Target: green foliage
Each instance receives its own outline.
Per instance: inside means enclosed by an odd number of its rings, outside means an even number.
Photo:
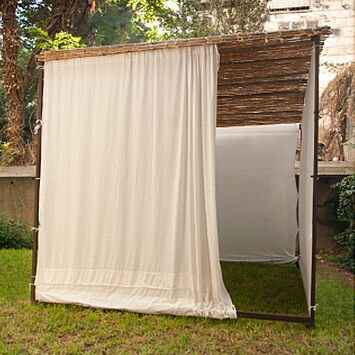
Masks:
[[[30,28],[27,28],[23,37],[23,47],[18,58],[18,65],[23,74],[26,70],[27,66],[34,49],[54,50],[81,47],[83,46],[80,41],[80,37],[74,36],[66,32],[60,32],[55,34],[53,39],[51,39],[47,32],[38,27],[34,26]],[[36,68],[29,79],[24,91],[24,129],[23,136],[26,143],[29,143],[32,137],[33,125],[37,118],[36,115],[36,100],[38,77],[38,71]],[[0,83],[0,143],[5,140],[5,135],[4,130],[7,124],[6,113],[7,102]],[[18,153],[11,148],[12,147],[2,146],[0,148],[0,165],[11,165]]]
[[[24,76],[24,128],[23,137],[27,146],[32,138],[32,133],[36,118],[36,98],[38,78],[39,73],[35,59],[40,49],[47,50],[52,50],[81,47],[85,45],[96,46],[135,42],[216,35],[226,33],[253,31],[261,31],[267,14],[265,0],[207,0],[202,3],[192,0],[96,0],[96,13],[88,13],[87,1],[69,2],[66,7],[58,0],[22,0],[17,2],[17,22],[21,43],[21,50],[17,60],[19,70]],[[4,129],[7,123],[6,114],[8,103],[1,86],[1,72],[0,75],[0,142],[5,140]],[[10,164],[12,159],[11,148],[1,151],[6,164]],[[71,32],[64,32],[54,33],[60,29],[64,29]],[[2,45],[0,37],[0,50]]]
[[[348,146],[352,148],[355,148],[355,143],[354,143],[349,140],[341,144],[344,146]]]
[[[81,38],[74,36],[71,34],[66,32],[62,32],[56,33],[52,40],[47,32],[38,27],[35,26],[28,30],[28,31],[36,41],[36,47],[45,50],[53,50],[66,49],[82,47],[84,46],[80,42]]]
[[[338,183],[332,186],[339,192],[337,214],[339,221],[346,223],[347,225],[346,229],[341,233],[333,237],[344,250],[344,255],[337,257],[337,262],[347,269],[353,272],[355,271],[354,264],[354,256],[355,250],[354,246],[355,238],[355,209],[354,211],[355,203],[355,173],[344,178]]]
[[[32,234],[31,230],[29,226],[23,223],[14,221],[6,218],[4,214],[0,213],[0,249],[26,249],[31,248],[32,242]]]
[[[259,32],[264,30],[264,23],[266,22],[268,14],[267,5],[267,1],[263,0],[208,0],[207,3],[209,4],[208,11],[214,19],[212,26],[215,34],[231,34],[235,32]]]
[[[82,40],[85,43],[89,46],[95,46],[119,44],[134,42],[140,42],[145,40],[144,33],[146,29],[144,25],[138,27],[133,19],[135,15],[131,8],[128,5],[128,0],[120,0],[112,1],[112,0],[102,4],[96,12],[92,16],[90,20],[83,28],[81,32]]]
[[[329,72],[337,74],[339,72],[344,69],[347,65],[347,63],[339,63],[325,62],[320,65],[324,67],[325,67]]]
[[[192,0],[187,0],[171,2],[160,0],[153,1],[145,0],[130,0],[129,3],[135,15],[134,20],[138,28],[144,26],[146,40],[153,41],[163,40],[173,38],[182,38],[203,36],[207,36],[213,34],[211,27],[206,22],[202,15],[203,5]]]
[[[132,9],[135,15],[134,20],[139,28],[139,24],[144,24],[149,29],[145,31],[146,40],[162,40],[172,38],[178,38],[195,37],[228,34],[239,32],[248,32],[263,31],[265,22],[267,19],[267,2],[263,0],[208,0],[202,3],[192,0],[183,0],[171,1],[157,0],[153,1],[147,0],[129,0],[128,4]]]
[[[10,143],[6,142],[1,142],[0,140],[0,166],[9,166],[13,164],[18,156],[19,152],[18,153],[17,149],[13,148]]]

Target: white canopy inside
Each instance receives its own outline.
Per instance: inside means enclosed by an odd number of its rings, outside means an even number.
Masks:
[[[299,132],[299,124],[217,128],[216,161],[217,207],[220,253],[221,260],[236,261],[270,262],[283,263],[295,261],[296,239],[298,231],[297,220],[297,191],[295,175],[295,165],[296,145]]]

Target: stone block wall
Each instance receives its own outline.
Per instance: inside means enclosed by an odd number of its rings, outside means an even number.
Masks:
[[[309,8],[305,9],[288,11],[284,10],[270,12],[269,19],[265,26],[265,31],[291,30],[295,29],[312,28],[322,26],[331,26],[333,33],[326,41],[320,60],[320,90],[322,91],[335,74],[327,68],[327,63],[340,64],[349,62],[354,60],[355,54],[355,23],[354,0],[309,0]]]
[[[0,177],[0,213],[5,213],[8,218],[23,222],[29,225],[33,225],[34,216],[35,190],[35,182],[33,177],[22,177],[16,176],[14,177]]]

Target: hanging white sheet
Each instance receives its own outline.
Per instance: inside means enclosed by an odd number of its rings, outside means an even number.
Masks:
[[[217,208],[220,251],[221,260],[283,263],[296,261],[295,253],[297,230],[297,192],[294,169],[297,138],[299,133],[299,124],[294,124],[281,125],[257,126],[217,128],[216,159]]]
[[[302,140],[300,166],[299,197],[299,220],[300,232],[299,236],[300,246],[300,268],[306,294],[309,311],[311,306],[311,291],[312,269],[312,244],[313,233],[312,229],[313,225],[312,219],[313,211],[313,187],[314,161],[314,101],[315,85],[314,81],[315,75],[315,53],[313,52],[308,78],[308,83],[305,98],[305,105],[303,110],[302,123]]]
[[[43,125],[38,271],[35,284],[37,300],[49,302],[76,303],[90,306],[131,310],[139,312],[202,316],[219,318],[236,317],[236,312],[223,283],[219,261],[215,193],[215,129],[218,53],[215,45],[190,48],[157,50],[100,57],[47,62],[45,66]]]

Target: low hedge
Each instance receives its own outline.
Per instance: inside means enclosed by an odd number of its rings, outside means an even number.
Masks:
[[[0,213],[0,249],[27,249],[31,248],[32,242],[32,232],[30,226],[26,225],[26,224],[9,219],[2,213]]]

